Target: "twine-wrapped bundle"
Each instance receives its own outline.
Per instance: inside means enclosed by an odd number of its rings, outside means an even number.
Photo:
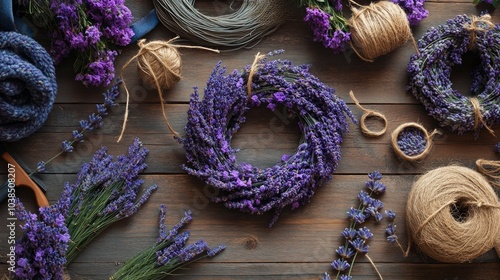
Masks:
[[[500,255],[500,203],[495,192],[488,181],[482,174],[465,167],[457,166],[447,166],[432,170],[422,176],[415,182],[409,195],[406,209],[407,229],[410,241],[417,245],[419,249],[427,255],[439,261],[451,263],[459,263],[471,261],[494,247]],[[478,169],[499,176],[500,162],[481,161],[477,161]]]
[[[0,141],[16,141],[28,136],[40,128],[46,121],[53,105],[57,91],[57,87],[55,75],[55,70],[52,59],[45,49],[34,40],[28,37],[15,32],[0,32]]]
[[[360,6],[360,8],[352,8],[352,15],[348,22],[351,34],[351,46],[355,53],[362,59],[371,63],[376,58],[394,50],[406,43],[409,39],[413,39],[407,16],[403,9],[399,6],[389,1],[380,1],[366,6]],[[416,49],[415,41],[413,41]]]

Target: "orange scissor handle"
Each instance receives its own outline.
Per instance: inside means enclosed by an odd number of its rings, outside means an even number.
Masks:
[[[17,161],[7,152],[4,152],[1,157],[9,163],[16,166],[15,180],[16,186],[22,186],[30,188],[34,192],[37,204],[40,207],[45,206],[49,206],[49,203],[44,193],[38,186],[30,177]]]

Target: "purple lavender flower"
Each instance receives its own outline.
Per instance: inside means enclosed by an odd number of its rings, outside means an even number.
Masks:
[[[491,52],[500,42],[500,27],[497,25],[486,32],[481,32],[475,36],[475,40],[471,43],[471,34],[465,27],[470,25],[472,21],[471,17],[464,15],[459,15],[443,24],[429,29],[418,42],[419,52],[411,57],[407,69],[410,80],[408,90],[422,103],[429,114],[438,121],[439,125],[459,134],[463,134],[467,132],[475,132],[476,138],[481,128],[489,127],[500,122],[500,88],[498,79],[500,72],[499,55],[495,52]],[[478,100],[482,116],[482,122],[477,122],[473,103],[469,97],[458,92],[452,87],[451,74],[453,66],[462,65],[462,57],[467,51],[478,55],[479,66],[472,73],[471,91]],[[490,28],[482,23],[478,23],[480,28]]]
[[[255,214],[262,214],[269,211],[275,211],[271,225],[277,220],[281,211],[288,206],[294,209],[307,203],[314,193],[317,187],[330,179],[340,159],[340,146],[343,134],[348,130],[347,117],[357,122],[346,104],[334,94],[334,89],[327,86],[311,74],[307,66],[293,66],[291,62],[286,60],[271,60],[263,59],[253,76],[251,101],[248,103],[248,95],[245,87],[238,86],[242,79],[247,82],[250,66],[246,66],[243,72],[234,71],[226,75],[226,69],[218,63],[208,80],[203,99],[200,100],[197,87],[191,97],[185,138],[178,140],[185,148],[188,165],[183,166],[188,173],[198,177],[219,190],[213,201],[222,203],[228,208]],[[304,139],[294,154],[272,167],[261,170],[246,163],[236,161],[236,150],[230,146],[233,135],[245,120],[245,113],[255,106],[273,104],[272,108],[279,102],[286,108],[297,115]]]
[[[210,248],[204,240],[199,240],[192,244],[186,245],[190,235],[189,231],[179,232],[182,227],[191,220],[190,211],[186,212],[184,217],[173,227],[169,231],[168,236],[166,226],[164,223],[166,215],[166,205],[160,205],[159,228],[159,234],[156,244],[152,247],[143,251],[131,260],[126,262],[111,278],[116,280],[127,279],[139,279],[145,275],[148,275],[148,279],[161,279],[187,264],[198,260],[205,257],[212,257],[218,254],[225,249],[225,245],[220,245],[214,248]]]
[[[495,153],[500,154],[500,143],[499,141],[496,145],[495,143],[494,149]]]
[[[328,5],[322,9],[318,7],[306,8],[306,14],[304,21],[309,24],[309,25],[313,31],[313,40],[316,42],[320,42],[327,48],[332,49],[333,53],[338,54],[346,49],[350,40],[350,35],[348,26],[345,19],[342,16],[341,9],[335,11]],[[327,4],[329,2],[322,2]]]
[[[423,153],[427,145],[427,140],[423,132],[416,128],[410,127],[405,129],[398,135],[397,139],[397,143],[399,148],[405,155],[410,156],[414,156],[419,155]]]
[[[428,15],[428,10],[425,10],[424,5],[424,1],[426,0],[392,0],[392,2],[398,5],[404,10],[407,15],[408,20],[410,24],[410,25],[414,26],[418,24],[421,20],[425,19]]]
[[[350,273],[358,254],[363,254],[367,257],[369,247],[367,243],[373,236],[373,234],[368,227],[364,226],[354,229],[359,225],[364,224],[370,217],[374,217],[375,221],[378,222],[382,220],[384,216],[379,212],[383,207],[382,201],[371,196],[385,194],[386,187],[380,182],[382,175],[377,171],[367,174],[370,180],[365,182],[365,186],[370,192],[362,190],[358,195],[359,204],[356,208],[351,207],[347,214],[351,224],[340,233],[345,239],[344,245],[340,246],[336,249],[336,253],[341,258],[334,260],[331,264],[334,270],[338,271],[335,279],[352,279]],[[390,210],[385,213],[390,217],[395,217],[395,213]],[[330,279],[329,273],[325,273],[322,279]],[[350,270],[347,274],[340,274],[348,269]],[[395,236],[391,236],[393,239]]]
[[[74,149],[73,145],[83,141],[86,132],[91,132],[101,127],[103,123],[102,121],[102,117],[107,114],[107,108],[117,105],[115,101],[119,94],[119,85],[122,83],[121,79],[117,79],[115,83],[105,92],[103,93],[104,99],[104,103],[96,105],[97,110],[97,114],[93,113],[89,115],[88,120],[80,120],[79,123],[81,130],[74,130],[72,133],[72,140],[63,140],[61,144],[62,148],[60,152],[46,162],[42,161],[37,164],[37,168],[36,172],[45,172],[45,165],[64,153],[71,153]]]
[[[127,8],[122,0],[70,0],[66,1],[58,0],[37,1],[36,5],[31,5],[29,1],[19,1],[22,12],[31,15],[49,31],[51,42],[49,53],[53,56],[56,65],[73,51],[76,55],[76,61],[73,66],[76,74],[76,80],[81,81],[87,86],[108,86],[114,77],[114,62],[117,55],[117,49],[129,44],[134,34],[130,26],[132,19],[131,11]]]
[[[148,166],[144,163],[148,152],[137,137],[129,147],[127,154],[119,156],[115,159],[107,153],[107,149],[103,147],[95,153],[91,161],[84,164],[78,174],[77,179],[70,187],[74,189],[71,207],[72,211],[67,216],[68,230],[72,238],[67,253],[67,263],[71,262],[76,256],[89,242],[113,223],[136,213],[141,205],[143,205],[157,187],[156,184],[150,187],[139,197],[140,187],[144,181],[137,176]],[[82,229],[82,225],[88,225]]]
[[[37,215],[26,210],[21,202],[17,199],[15,213],[17,218],[26,223],[20,227],[23,231],[21,239],[16,243],[15,250],[17,260],[14,274],[16,279],[64,279],[63,272],[66,262],[66,252],[70,238],[69,232],[65,224],[65,218],[68,213],[71,201],[71,196],[72,188],[67,186],[64,190],[58,202],[48,207],[42,207],[38,210],[41,214]]]

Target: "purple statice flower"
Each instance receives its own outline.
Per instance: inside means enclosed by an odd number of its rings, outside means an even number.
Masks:
[[[27,1],[19,1],[21,11],[31,16],[45,28],[49,30],[49,36],[51,40],[49,53],[53,56],[56,65],[73,51],[76,55],[76,61],[73,66],[76,74],[76,80],[80,81],[87,86],[106,86],[113,80],[115,71],[114,64],[118,48],[129,45],[134,34],[130,27],[133,17],[123,0],[51,0],[49,1],[37,1],[36,9]]]
[[[120,79],[116,79],[116,81],[107,91],[103,93],[104,99],[104,103],[96,105],[97,113],[93,113],[89,115],[88,119],[79,121],[79,125],[82,130],[76,130],[72,131],[72,140],[63,140],[61,144],[61,151],[50,159],[46,161],[42,161],[37,164],[36,172],[40,173],[45,172],[45,168],[46,164],[50,162],[56,158],[64,153],[71,153],[74,149],[73,145],[80,142],[84,141],[84,137],[86,132],[91,132],[101,127],[103,123],[103,116],[107,115],[108,108],[112,107],[117,105],[116,99],[119,95],[119,87],[123,81]]]
[[[430,28],[418,42],[419,52],[411,57],[407,69],[409,77],[409,83],[408,90],[423,104],[429,115],[436,119],[441,127],[446,127],[451,131],[460,134],[474,131],[477,138],[481,128],[488,128],[495,124],[500,123],[500,82],[498,78],[500,74],[500,55],[496,51],[500,41],[500,25],[488,26],[483,22],[478,22],[478,27],[489,30],[484,32],[476,32],[475,41],[471,42],[471,34],[466,27],[472,23],[472,17],[465,15],[459,15],[441,25]],[[469,96],[461,94],[452,87],[451,74],[452,68],[462,64],[462,56],[467,53],[477,55],[478,66],[472,73],[471,91],[477,99],[482,117],[480,122],[475,111],[473,101]],[[490,19],[489,15],[485,14],[483,19]]]
[[[178,232],[182,227],[191,221],[191,215],[189,211],[185,213],[184,217],[173,227],[168,232],[165,224],[166,212],[166,205],[160,205],[159,226],[159,234],[156,244],[152,247],[143,251],[122,266],[111,278],[115,280],[128,279],[139,279],[140,276],[148,275],[148,279],[161,279],[187,264],[198,260],[205,257],[212,257],[218,254],[225,249],[225,245],[220,245],[214,248],[210,248],[206,242],[201,239],[191,244],[186,244],[190,236],[190,231]]]
[[[429,11],[424,8],[424,1],[426,0],[392,0],[392,2],[398,5],[404,10],[407,15],[408,20],[411,26],[414,26],[418,24],[429,15]]]
[[[226,69],[218,63],[208,80],[202,101],[196,87],[191,97],[185,138],[178,139],[185,149],[188,164],[182,167],[190,173],[219,190],[213,198],[214,202],[222,203],[228,208],[259,215],[271,211],[275,214],[270,224],[274,223],[283,209],[287,207],[294,209],[308,203],[317,188],[329,180],[334,172],[341,157],[340,148],[343,136],[348,130],[347,118],[356,121],[350,110],[343,101],[334,94],[334,89],[327,86],[309,72],[308,66],[303,65],[297,66],[286,60],[271,60],[263,59],[254,74],[251,85],[253,94],[249,102],[246,87],[238,86],[243,78],[245,85],[248,78],[250,66],[245,67],[244,71],[236,71],[226,74]],[[245,120],[245,115],[252,107],[280,103],[292,114],[296,115],[304,138],[293,155],[287,156],[273,167],[260,169],[244,162],[238,162],[236,158],[236,149],[231,148],[231,140]]]
[[[399,134],[397,138],[397,144],[399,148],[405,155],[410,156],[415,156],[419,155],[423,153],[428,143],[424,133],[419,129],[412,127],[408,127]]]
[[[67,216],[68,229],[72,239],[67,252],[67,263],[71,262],[81,250],[93,239],[113,223],[117,221],[135,214],[157,188],[156,184],[151,186],[139,197],[139,193],[143,180],[138,178],[140,173],[147,168],[145,161],[148,151],[136,137],[129,147],[128,153],[115,158],[107,153],[107,148],[103,147],[96,152],[89,163],[84,163],[75,182],[70,186],[74,189],[71,207],[72,211]],[[88,225],[83,228],[81,225]]]
[[[24,225],[21,225],[22,233],[21,239],[16,242],[15,250],[17,262],[15,266],[14,275],[14,279],[64,279],[63,274],[64,268],[66,264],[66,253],[70,237],[65,221],[71,202],[71,187],[66,186],[58,202],[50,206],[39,208],[39,215],[27,211],[21,202],[17,199],[15,214],[20,221],[24,221]]]
[[[385,185],[381,187],[374,183],[383,184],[378,181],[382,179],[382,174],[377,171],[368,174],[369,181],[365,182],[365,186],[369,192],[361,190],[358,196],[359,203],[357,207],[351,207],[347,214],[351,224],[340,233],[345,239],[344,244],[336,249],[338,258],[333,261],[331,265],[334,270],[337,271],[335,279],[352,279],[350,273],[358,254],[362,254],[369,258],[367,253],[369,249],[367,242],[374,236],[370,229],[364,225],[369,218],[373,217],[376,222],[382,221],[383,216],[380,212],[383,206],[382,201],[372,196],[385,194],[386,189]],[[394,211],[386,211],[386,214],[389,218],[395,216]],[[324,279],[329,279],[328,273],[324,273]],[[357,226],[364,224],[361,228]]]

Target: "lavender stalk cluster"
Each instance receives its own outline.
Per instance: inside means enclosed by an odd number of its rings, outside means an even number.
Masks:
[[[81,130],[73,130],[71,140],[63,140],[61,144],[61,151],[48,160],[38,162],[37,165],[36,172],[42,173],[46,171],[46,164],[47,164],[59,156],[65,153],[69,153],[73,152],[74,148],[74,144],[78,143],[83,142],[85,137],[85,133],[94,131],[102,127],[103,123],[103,117],[108,115],[108,109],[117,105],[116,100],[120,93],[119,91],[119,87],[123,81],[120,79],[116,79],[116,81],[107,91],[103,93],[104,102],[96,105],[96,112],[88,116],[88,119],[80,120],[79,123]]]
[[[325,1],[313,0],[301,0],[300,5],[306,7],[306,15],[304,20],[310,27],[313,32],[313,41],[322,43],[325,48],[331,49],[335,55],[344,51],[349,47],[350,37],[349,27],[342,11],[343,6],[341,0],[329,0]]]
[[[362,225],[371,218],[378,222],[382,221],[384,217],[381,211],[384,206],[383,202],[377,198],[385,193],[387,188],[385,184],[381,182],[382,174],[377,171],[368,174],[369,180],[365,183],[366,191],[362,189],[358,195],[359,204],[356,208],[351,207],[347,213],[350,223],[349,227],[345,228],[341,234],[345,240],[344,244],[338,247],[336,251],[338,258],[333,261],[331,265],[336,272],[335,279],[348,280],[352,279],[351,273],[356,260],[361,254],[369,258],[368,254],[369,248],[368,242],[373,236],[369,228]],[[332,279],[328,273],[324,273],[321,279],[328,280]],[[395,212],[391,211],[386,213],[392,214]],[[374,263],[369,259],[372,264]]]
[[[166,212],[166,205],[160,205],[159,230],[159,234],[156,244],[152,247],[145,250],[126,262],[114,275],[110,277],[110,280],[121,280],[125,279],[144,280],[149,280],[162,279],[188,264],[205,257],[213,257],[225,249],[225,245],[220,245],[214,248],[210,248],[203,238],[191,244],[186,244],[190,236],[190,231],[178,232],[181,228],[192,220],[191,211],[186,212],[182,219],[168,231],[165,224]]]
[[[86,86],[108,86],[115,75],[114,61],[118,53],[118,49],[129,44],[134,34],[130,26],[133,16],[123,0],[72,0],[68,1],[58,0],[36,0],[32,1],[18,0],[21,11],[33,17],[36,21],[49,31],[51,43],[49,52],[52,56],[56,65],[71,53],[75,53],[76,57],[74,68],[76,75],[75,79],[82,82]]]
[[[399,134],[397,138],[397,144],[399,148],[405,155],[410,156],[414,156],[422,154],[427,146],[427,140],[422,130],[412,127],[408,127]]]
[[[22,203],[18,200],[16,204],[15,214],[19,221],[24,221],[24,225],[20,226],[23,231],[22,236],[17,242],[15,248],[15,253],[17,259],[14,272],[11,276],[15,279],[38,279],[55,280],[64,279],[64,270],[66,262],[66,253],[70,237],[68,229],[65,223],[65,217],[68,215],[71,201],[70,194],[71,190],[68,185],[65,191],[57,203],[47,207],[41,207],[39,210],[39,215],[27,211]]]
[[[352,113],[343,100],[334,94],[334,89],[324,84],[309,72],[307,65],[293,66],[289,60],[272,60],[262,59],[254,75],[251,84],[251,98],[248,97],[246,85],[249,78],[250,66],[246,67],[242,73],[236,70],[226,75],[226,69],[218,63],[208,80],[202,101],[196,88],[191,97],[187,123],[185,128],[186,137],[178,140],[185,148],[188,164],[183,167],[188,173],[200,178],[208,184],[218,189],[217,195],[213,198],[213,202],[222,203],[228,208],[259,215],[271,211],[275,213],[270,225],[274,223],[283,209],[289,205],[293,209],[306,204],[319,186],[330,180],[341,158],[340,146],[343,134],[348,131],[347,117],[357,123]],[[272,110],[281,105],[299,119],[299,126],[303,135],[295,154],[283,157],[281,162],[272,167],[263,169],[236,160],[236,150],[231,147],[231,139],[245,121],[245,113],[250,109],[263,105]]]
[[[443,24],[429,29],[418,42],[419,53],[412,56],[407,67],[410,80],[408,90],[423,104],[429,115],[433,117],[438,121],[439,125],[459,134],[475,131],[477,136],[480,129],[500,122],[500,51],[500,25],[489,26],[486,22],[490,19],[489,15],[483,15],[481,20],[477,22],[477,27],[485,30],[472,32],[468,30],[472,21],[471,17],[464,15],[459,15]],[[466,95],[461,94],[452,87],[451,77],[452,67],[462,64],[462,57],[466,52],[471,52],[477,56],[478,65],[471,72],[472,78],[471,95],[476,98],[480,109],[480,118],[470,98]]]
[[[139,192],[144,181],[137,176],[147,167],[145,161],[148,151],[142,144],[137,137],[128,148],[128,153],[115,158],[107,153],[107,148],[103,147],[96,152],[90,162],[83,164],[75,182],[64,190],[72,192],[68,195],[72,198],[69,212],[66,218],[66,222],[71,238],[67,254],[67,262],[70,263],[86,245],[108,227],[115,222],[135,214],[157,188],[156,184],[147,188],[140,197]]]
[[[407,14],[407,18],[411,26],[415,26],[417,25],[424,19],[428,16],[429,12],[429,11],[424,8],[424,4],[425,0],[392,0],[392,2],[400,6],[405,12]]]

